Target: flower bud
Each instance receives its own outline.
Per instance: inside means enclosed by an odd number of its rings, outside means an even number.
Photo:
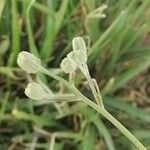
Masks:
[[[34,82],[32,82],[28,84],[25,90],[25,92],[26,96],[32,99],[37,100],[41,100],[46,97],[48,93],[46,92],[45,91],[43,87],[39,84]]]
[[[67,56],[67,58],[72,59],[70,60],[74,60],[73,61],[76,65],[78,68],[81,64],[82,65],[86,63],[83,58],[83,57],[80,53],[79,51],[71,51]]]
[[[88,68],[85,68],[86,64],[85,60],[84,60],[82,55],[81,55],[80,51],[74,51],[70,52],[67,56],[67,58],[68,58],[73,61],[76,66],[76,68],[79,68],[82,72],[85,76],[86,74],[86,69]]]
[[[25,51],[23,51],[19,53],[17,60],[17,64],[25,71],[29,73],[37,73],[39,71],[41,64],[41,60],[33,55],[34,54],[29,53]]]
[[[108,6],[105,4],[104,4],[100,6],[91,12],[87,15],[89,18],[105,18],[106,16],[106,14],[104,14],[104,10],[107,9]]]
[[[87,49],[84,41],[82,37],[75,37],[74,39],[73,37],[72,43],[73,51],[79,51],[80,53],[81,56],[82,54],[82,60],[83,58],[86,63],[87,59]]]
[[[69,73],[74,73],[77,67],[76,66],[75,62],[67,57],[63,59],[60,65],[60,66],[63,70],[64,72]]]

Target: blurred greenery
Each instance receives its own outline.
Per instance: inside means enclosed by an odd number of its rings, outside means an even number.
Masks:
[[[54,149],[59,150],[63,149],[104,150],[128,150],[135,149],[131,143],[124,137],[104,118],[98,116],[96,112],[82,103],[71,102],[67,103],[65,90],[62,85],[44,76],[31,76],[22,71],[16,64],[16,59],[19,52],[23,50],[30,52],[41,58],[43,65],[47,67],[52,71],[68,79],[59,68],[60,62],[71,49],[71,41],[73,37],[80,35],[85,39],[88,49],[88,65],[92,76],[98,81],[103,97],[105,107],[123,124],[134,134],[150,150],[150,93],[148,89],[150,88],[150,29],[150,0],[55,0],[0,0],[0,149],[4,150],[27,149]],[[33,79],[39,82],[43,82],[56,94],[61,97],[53,102],[49,102],[45,101],[39,102],[28,99],[24,94],[24,90],[28,82]],[[81,84],[85,79],[80,73],[75,79],[75,83],[78,89],[87,96],[92,97],[84,84]],[[105,18],[98,16],[89,16],[99,7],[103,7],[105,3],[108,8],[104,10]],[[68,99],[74,99],[70,96]]]

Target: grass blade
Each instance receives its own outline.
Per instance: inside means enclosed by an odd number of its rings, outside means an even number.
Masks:
[[[110,106],[116,109],[118,109],[127,113],[131,116],[129,117],[137,118],[138,120],[138,118],[144,121],[149,122],[150,122],[150,116],[149,118],[150,114],[150,111],[145,111],[144,109],[138,108],[135,107],[127,103],[122,101],[121,98],[111,97],[105,97],[104,101],[104,105],[105,104],[108,106]]]
[[[48,59],[51,55],[53,50],[53,46],[55,35],[55,18],[54,14],[55,14],[53,1],[52,0],[49,0],[47,1],[48,5],[48,9],[51,11],[51,15],[48,14],[46,18],[45,32],[43,45],[42,46],[41,51],[40,53],[42,58],[44,59]]]
[[[20,50],[20,29],[18,17],[17,2],[17,0],[12,0],[11,2],[12,6],[11,10],[12,16],[12,24],[11,28],[12,32],[12,45],[11,50],[12,48],[8,62],[9,67],[10,66],[14,66],[12,65],[16,64],[16,59],[18,54]]]
[[[113,92],[120,88],[121,87],[131,79],[138,74],[150,66],[150,61],[149,56],[148,58],[141,60],[141,61],[140,63],[136,63],[136,64],[129,68],[121,74],[116,77],[114,84],[112,87],[111,92]]]
[[[122,27],[123,26],[127,16],[127,12],[126,11],[122,11],[121,13],[114,21],[110,26],[100,37],[94,44],[91,48],[91,50],[89,52],[89,59],[88,63],[91,64],[93,64],[98,57],[102,52],[105,49],[99,49],[99,47],[106,39],[111,37],[111,38],[115,36],[119,31]]]

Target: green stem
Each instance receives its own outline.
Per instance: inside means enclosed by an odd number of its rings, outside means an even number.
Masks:
[[[87,76],[86,77],[92,92],[94,97],[96,101],[99,106],[104,107],[103,102],[101,96],[100,97],[96,90],[91,77],[89,72],[88,69],[87,65],[85,65],[86,71]]]
[[[139,141],[118,121],[108,112],[103,108],[99,106],[83,95],[73,86],[68,82],[60,77],[56,75],[42,67],[41,67],[40,71],[45,74],[46,74],[51,77],[61,82],[73,92],[77,95],[81,97],[82,101],[84,102],[91,107],[101,114],[106,118],[117,128],[134,144],[137,148],[137,149],[142,150],[146,150],[146,148],[142,145],[143,144],[139,142],[141,141]]]

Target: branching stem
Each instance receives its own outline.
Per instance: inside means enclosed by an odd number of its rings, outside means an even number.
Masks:
[[[82,94],[81,92],[68,82],[55,74],[54,74],[51,72],[50,72],[46,69],[42,67],[41,66],[40,72],[41,72],[57,80],[62,83],[67,87],[68,87],[69,90],[74,93],[79,97],[81,98],[81,100],[89,106],[91,107],[102,115],[106,118],[117,128],[134,144],[137,148],[137,149],[142,150],[147,150],[140,141],[129,132],[122,124],[118,121],[106,110],[102,107],[101,107],[93,102]]]

